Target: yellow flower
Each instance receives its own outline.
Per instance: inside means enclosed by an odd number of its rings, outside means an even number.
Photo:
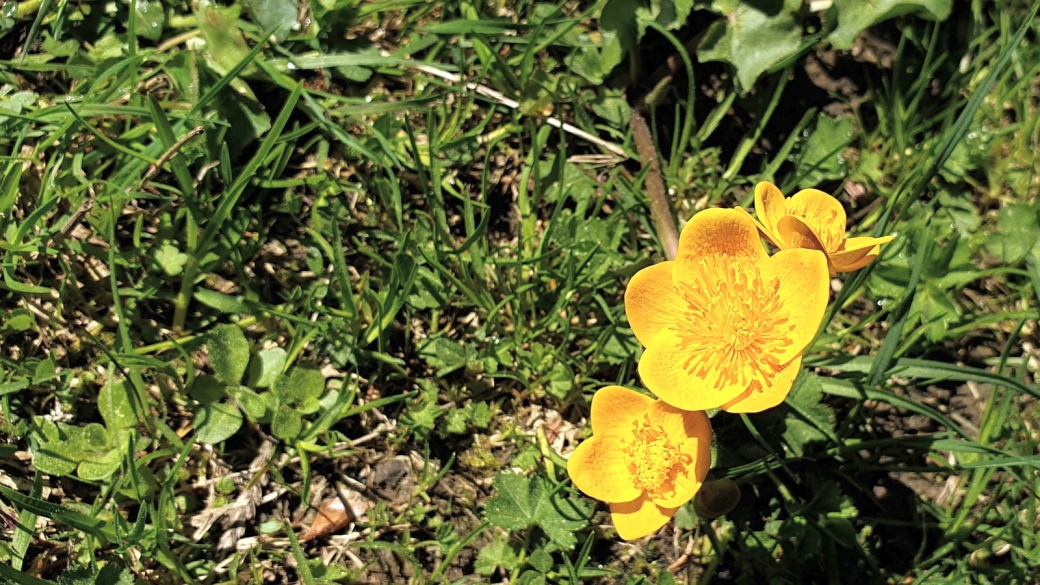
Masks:
[[[815,189],[805,189],[786,199],[778,188],[770,182],[760,182],[755,189],[755,209],[760,221],[757,225],[762,235],[780,249],[805,248],[820,250],[827,255],[830,275],[857,270],[872,262],[880,254],[880,246],[893,240],[894,236],[845,238],[846,214],[840,202],[831,195]]]
[[[706,413],[683,411],[633,391],[617,386],[607,386],[594,393],[591,408],[592,437],[579,445],[568,461],[567,468],[573,483],[584,493],[608,503],[616,530],[622,539],[632,540],[651,534],[667,523],[680,507],[690,501],[700,488],[710,467],[712,430]]]
[[[626,314],[637,339],[646,347],[637,369],[646,387],[666,403],[684,410],[706,410],[720,407],[732,413],[759,412],[781,403],[789,392],[798,372],[803,351],[812,341],[822,320],[830,293],[826,256],[817,250],[793,249],[780,251],[771,257],[766,254],[754,222],[744,209],[707,209],[695,215],[682,230],[676,259],[643,269],[632,278],[625,293]]]

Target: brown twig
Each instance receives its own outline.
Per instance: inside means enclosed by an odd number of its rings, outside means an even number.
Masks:
[[[664,250],[667,260],[673,260],[676,255],[679,237],[675,221],[673,217],[662,177],[656,149],[650,130],[645,120],[636,108],[631,108],[631,122],[633,138],[643,167],[648,169],[644,183],[650,203],[651,217]]]

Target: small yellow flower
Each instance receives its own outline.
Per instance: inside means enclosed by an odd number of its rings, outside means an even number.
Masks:
[[[755,189],[755,209],[760,221],[757,225],[762,235],[780,249],[803,248],[820,250],[827,255],[829,271],[832,276],[839,272],[848,272],[860,269],[873,261],[880,254],[880,246],[893,240],[894,236],[845,238],[846,214],[840,202],[831,195],[815,189],[805,189],[786,199],[780,190],[770,182],[760,182]]]
[[[829,281],[826,256],[817,250],[785,249],[770,257],[766,254],[753,219],[744,209],[707,209],[694,216],[682,230],[676,259],[643,269],[632,277],[625,294],[626,314],[636,337],[646,348],[637,368],[646,387],[666,403],[687,411],[720,408],[736,413],[759,412],[781,403],[789,393],[800,366],[803,351],[811,343],[821,323],[829,297]]]
[[[592,437],[578,445],[568,461],[567,468],[573,483],[586,494],[609,504],[614,525],[621,539],[632,540],[654,533],[671,519],[678,509],[692,499],[701,486],[710,467],[712,430],[706,413],[683,411],[633,391],[617,386],[607,386],[594,393],[591,408]]]

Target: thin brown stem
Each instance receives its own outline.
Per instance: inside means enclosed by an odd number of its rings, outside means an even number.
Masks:
[[[675,221],[673,217],[662,177],[656,149],[650,130],[645,120],[636,108],[631,108],[631,122],[633,138],[643,167],[648,169],[644,183],[650,203],[651,218],[667,259],[674,260],[677,250],[679,237]]]

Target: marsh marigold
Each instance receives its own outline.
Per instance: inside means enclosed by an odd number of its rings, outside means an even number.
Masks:
[[[829,297],[829,280],[826,256],[818,250],[785,249],[768,257],[754,221],[744,209],[707,209],[695,215],[682,230],[676,259],[645,268],[632,277],[625,294],[626,314],[637,339],[647,348],[637,367],[645,386],[663,401],[679,409],[695,411],[720,407],[732,413],[758,412],[780,404],[789,393],[800,366],[803,351],[811,343],[822,320]]]
[[[773,183],[761,182],[755,187],[755,210],[759,220],[758,227],[762,235],[780,249],[805,248],[819,250],[827,255],[829,271],[832,276],[839,272],[848,272],[860,269],[875,260],[880,252],[880,246],[893,240],[894,236],[846,238],[846,214],[840,202],[831,195],[815,189],[804,189],[787,199]]]
[[[592,437],[582,442],[568,460],[567,470],[575,486],[588,495],[608,503],[616,530],[622,539],[631,540],[651,534],[668,522],[680,507],[690,501],[701,487],[710,466],[712,432],[709,420],[705,413],[683,411],[634,391],[617,386],[607,386],[594,393],[591,408]]]

